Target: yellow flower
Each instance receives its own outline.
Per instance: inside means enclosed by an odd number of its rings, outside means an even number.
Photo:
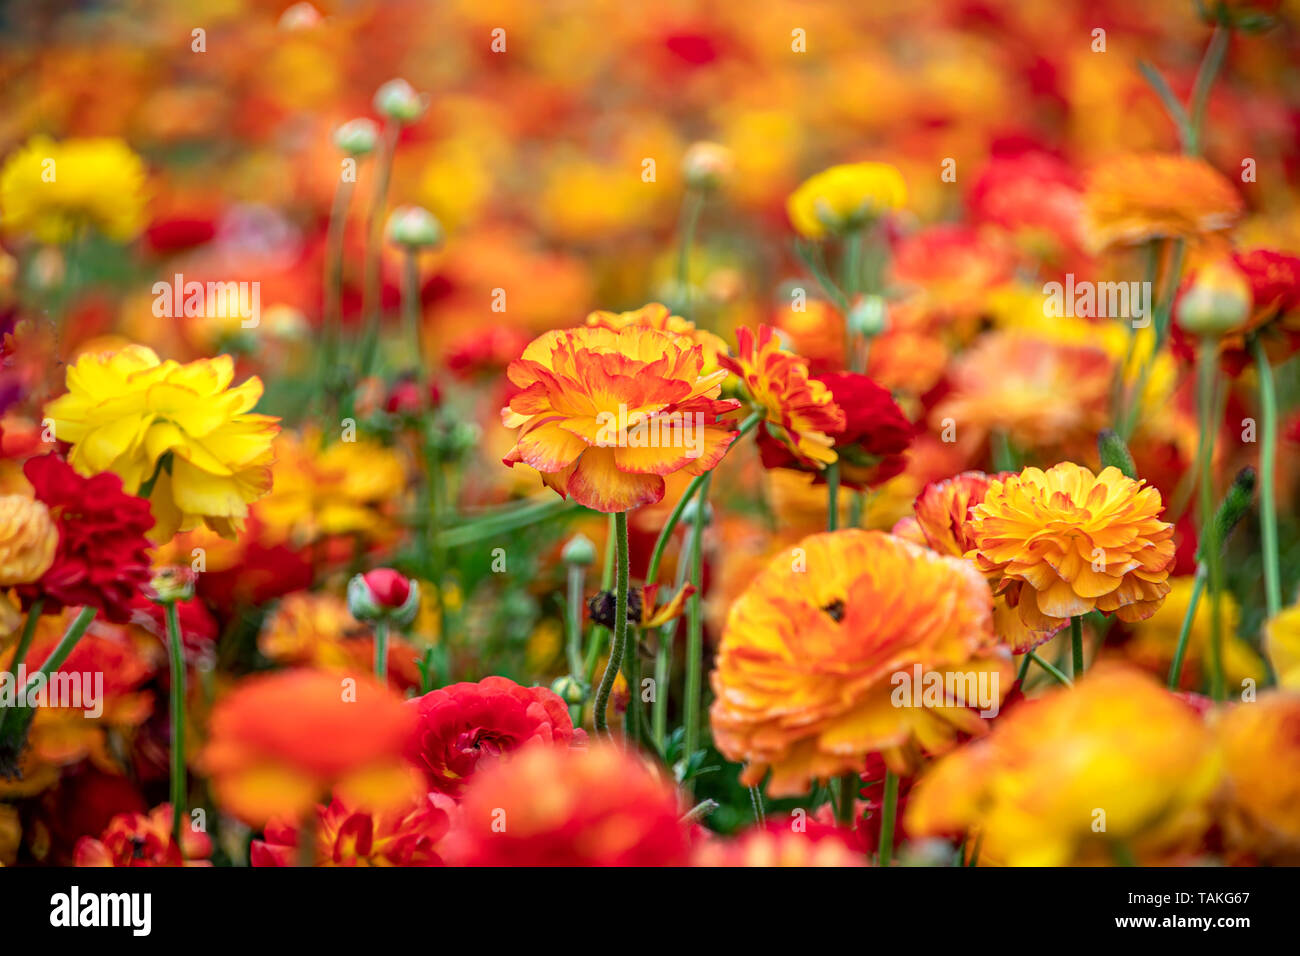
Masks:
[[[1007,595],[1008,604],[1017,608],[1023,623],[1033,631],[1049,631],[1093,609],[1115,614],[1127,623],[1150,618],[1170,589],[1167,579],[1174,560],[1173,526],[1157,518],[1164,508],[1159,492],[1109,466],[1098,475],[1072,462],[1062,462],[1045,472],[1032,467],[990,485],[983,501],[971,509],[971,531],[976,547],[967,553],[984,573],[1001,576],[994,593]]]
[[[297,546],[332,535],[359,534],[371,541],[388,539],[394,532],[393,523],[383,510],[383,504],[397,502],[407,487],[407,471],[400,453],[372,441],[335,442],[321,449],[318,431],[306,428],[301,437],[291,432],[281,432],[274,440],[274,482],[272,490],[254,506],[254,514],[264,528],[264,536]]]
[[[1194,587],[1192,575],[1169,579],[1170,591],[1157,611],[1149,619],[1133,624],[1133,638],[1124,645],[1124,651],[1133,660],[1152,672],[1166,674],[1174,656],[1182,626]],[[1221,595],[1224,622],[1223,663],[1225,678],[1229,683],[1238,684],[1246,678],[1261,680],[1265,674],[1263,662],[1247,643],[1236,637],[1240,610],[1231,594],[1226,592]],[[1199,689],[1209,668],[1211,601],[1202,598],[1192,623],[1183,668],[1181,686],[1185,689]]]
[[[1238,704],[1229,709],[1218,727],[1218,739],[1222,750],[1226,776],[1221,813],[1225,840],[1230,851],[1244,852],[1263,862],[1293,865],[1300,864],[1300,694],[1288,691],[1272,691],[1261,695],[1256,701]]]
[[[158,543],[167,541],[179,530],[192,530],[202,523],[228,538],[241,528],[250,503],[267,493],[271,485],[272,441],[278,429],[276,417],[249,413],[262,395],[262,382],[255,376],[232,388],[233,360],[227,356],[187,363],[161,362],[152,349],[133,345],[116,352],[82,354],[66,373],[68,392],[45,406],[59,440],[72,443],[69,461],[83,476],[110,471],[121,477],[125,492],[137,495],[152,482],[148,497],[157,523],[149,536]]]
[[[82,227],[92,227],[111,239],[122,241],[132,239],[142,230],[145,220],[144,188],[146,175],[143,161],[118,139],[72,139],[57,143],[40,135],[11,155],[0,172],[0,207],[4,231],[11,234],[25,233],[46,244],[64,243],[74,238]]]
[[[805,238],[821,239],[859,229],[883,214],[899,208],[906,202],[907,190],[901,174],[894,166],[884,163],[865,162],[833,166],[812,176],[795,189],[787,201],[787,213],[794,228]]]
[[[994,656],[991,591],[969,562],[937,554],[885,533],[854,530],[815,534],[776,554],[730,609],[711,679],[715,695],[711,718],[716,746],[727,758],[747,763],[741,780],[753,786],[772,770],[768,791],[775,797],[807,792],[809,782],[864,768],[867,755],[879,751],[890,766],[902,771],[914,766],[922,752],[939,753],[952,745],[958,732],[983,734],[987,725],[972,701],[943,696],[920,699],[921,706],[904,706],[895,700],[899,674],[927,673],[960,674],[991,691],[994,707],[1013,680],[1007,658]]]
[[[1230,228],[1242,214],[1244,204],[1230,182],[1203,159],[1173,154],[1136,153],[1119,155],[1097,166],[1090,174],[1084,193],[1084,240],[1094,253],[1116,245],[1134,244],[1161,238],[1189,238]]]
[[[906,815],[907,830],[914,835],[952,835],[969,831],[980,847],[982,861],[1015,866],[1051,866],[1111,862],[1117,852],[1129,851],[1148,863],[1193,846],[1208,825],[1208,802],[1218,779],[1218,763],[1210,734],[1193,708],[1139,672],[1103,663],[1074,686],[1017,704],[998,721],[991,735],[962,748],[935,764],[910,793]]]
[[[1300,604],[1295,604],[1282,610],[1266,624],[1265,648],[1279,686],[1293,690],[1300,690]]]
[[[0,495],[0,588],[37,581],[52,564],[58,542],[58,530],[45,504],[22,495]]]

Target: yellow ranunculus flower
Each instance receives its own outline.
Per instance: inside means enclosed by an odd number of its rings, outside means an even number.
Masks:
[[[1267,622],[1265,629],[1265,649],[1277,679],[1278,685],[1291,690],[1300,690],[1300,603],[1284,609]]]
[[[156,523],[149,537],[163,543],[179,530],[189,531],[203,524],[228,538],[241,528],[250,503],[268,493],[271,485],[272,440],[278,430],[277,417],[249,413],[262,395],[262,382],[255,376],[232,388],[233,360],[227,355],[180,364],[171,360],[164,362],[148,347],[133,345],[116,352],[82,354],[67,372],[68,392],[45,406],[59,440],[73,444],[68,461],[84,476],[110,470],[119,476],[127,493],[138,494],[146,487]]]
[[[820,240],[830,234],[841,234],[863,226],[884,213],[900,208],[906,202],[907,192],[902,175],[894,166],[883,163],[866,162],[833,166],[816,174],[797,187],[787,200],[787,211],[792,225],[803,237]]]
[[[74,139],[57,142],[38,135],[11,155],[0,171],[0,220],[6,233],[25,233],[44,243],[59,244],[73,239],[82,227],[91,227],[113,240],[127,241],[139,234],[145,223],[145,168],[141,159],[121,140],[108,138]]]

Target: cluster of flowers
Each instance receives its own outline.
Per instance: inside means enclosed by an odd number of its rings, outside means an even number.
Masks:
[[[93,48],[78,48],[75,17],[48,70],[16,62],[13,130],[0,146],[0,863],[106,866],[767,865],[1300,864],[1300,622],[1295,473],[1278,451],[1300,440],[1300,240],[1289,208],[1300,187],[1275,72],[1297,52],[1271,4],[939,4],[932,16],[770,0],[727,12],[692,3],[632,25],[606,0],[585,0],[564,34],[523,2],[480,13],[472,5],[244,6],[178,54],[139,55],[180,23],[166,4],[148,4],[151,32],[114,20]],[[102,711],[13,692],[81,674],[103,675]],[[1157,35],[1203,59],[1139,69],[1135,52]],[[211,290],[257,282],[260,315]],[[26,100],[60,121],[61,139],[39,134]],[[403,62],[415,83],[369,75],[373,62]],[[165,276],[165,319],[144,294]]]

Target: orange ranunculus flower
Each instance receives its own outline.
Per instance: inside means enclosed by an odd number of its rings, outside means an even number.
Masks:
[[[915,707],[894,699],[900,672],[910,677],[914,671],[970,674],[1000,702],[1002,685],[1010,686],[1009,661],[995,655],[990,588],[968,561],[940,555],[883,532],[848,530],[811,535],[772,559],[730,609],[711,679],[715,697],[710,716],[717,747],[727,758],[748,763],[741,780],[753,786],[772,770],[768,789],[774,797],[806,792],[810,783],[862,768],[869,753],[881,752],[891,766],[902,771],[913,766],[920,751],[936,753],[949,747],[958,733],[983,734],[986,724],[976,711],[947,696]]]
[[[299,669],[246,678],[217,703],[211,716],[209,741],[200,758],[203,770],[211,776],[214,793],[223,808],[253,825],[261,825],[275,817],[298,819],[328,791],[349,802],[382,810],[406,801],[415,782],[414,771],[403,759],[402,753],[415,724],[415,714],[400,697],[367,675]]]
[[[37,581],[53,563],[59,539],[58,530],[48,508],[44,503],[23,495],[0,495],[0,588]]]
[[[1093,168],[1085,185],[1083,223],[1085,242],[1094,253],[1115,245],[1128,245],[1161,238],[1192,238],[1201,234],[1226,230],[1234,224],[1243,212],[1243,202],[1229,181],[1203,159],[1175,154],[1133,153],[1116,156]]]
[[[1223,755],[1226,776],[1219,811],[1229,852],[1242,853],[1261,862],[1290,865],[1300,864],[1300,694],[1290,691],[1271,691],[1260,695],[1258,700],[1233,706],[1222,718],[1216,733]]]
[[[338,799],[316,807],[315,860],[319,866],[391,866],[406,867],[443,865],[442,844],[457,811],[454,800],[442,794],[415,794],[410,802],[382,812],[353,808]],[[300,853],[300,828],[297,821],[277,821],[267,825],[263,840],[253,840],[250,849],[250,864],[255,867],[280,867],[297,865]]]
[[[1208,802],[1217,782],[1218,762],[1210,734],[1195,709],[1136,670],[1103,664],[1093,669],[1074,687],[1022,702],[1007,712],[987,738],[969,744],[936,763],[911,792],[905,817],[908,832],[916,836],[969,833],[981,848],[981,859],[996,864],[1042,866],[1110,862],[1116,850],[1129,850],[1148,863],[1195,848],[1208,823]]]
[[[1170,588],[1167,580],[1174,561],[1173,525],[1159,519],[1163,506],[1159,491],[1108,467],[1098,474],[1067,460],[1045,472],[1033,467],[990,485],[983,502],[972,509],[972,528],[976,546],[968,553],[984,573],[1001,575],[994,593],[1005,595],[1028,629],[1045,632],[1063,626],[1071,618],[1097,609],[1129,622],[1144,620],[1154,614]]]
[[[982,502],[992,481],[1009,478],[1012,473],[1000,473],[991,476],[979,471],[968,471],[927,486],[915,500],[913,515],[900,521],[892,532],[948,556],[963,557],[975,547],[971,524],[970,509]],[[996,595],[994,599],[994,631],[1016,653],[1024,653],[1051,639],[1063,624],[1056,625],[1046,630],[1032,630],[1024,624],[1015,608],[1008,605],[1005,595]]]
[[[172,835],[173,805],[165,803],[146,814],[138,813],[124,813],[114,816],[105,830],[98,838],[86,836],[78,841],[75,848],[75,867],[144,867],[211,866],[207,858],[213,849],[209,835],[186,824],[182,825],[180,846],[175,842]]]
[[[835,402],[829,387],[811,377],[807,359],[783,349],[774,329],[762,324],[756,342],[752,332],[746,327],[737,328],[737,356],[720,356],[722,366],[740,376],[754,403],[764,415],[770,434],[782,442],[794,456],[807,465],[822,468],[838,460],[830,433],[841,431],[846,425],[845,413]]]
[[[719,367],[718,356],[727,354],[727,345],[721,337],[707,330],[698,328],[694,323],[680,316],[673,315],[664,304],[650,303],[635,310],[618,313],[600,310],[590,313],[586,320],[586,326],[606,328],[615,331],[630,327],[649,328],[691,339],[693,343],[702,347],[704,352],[703,374],[709,375]]]
[[[458,843],[452,860],[468,865],[561,866],[634,866],[683,865],[688,859],[688,843],[675,788],[637,757],[611,745],[599,745],[586,750],[533,745],[519,750],[513,758],[476,774],[461,804],[462,823],[452,836]]]
[[[993,429],[1002,429],[1015,444],[1035,448],[1061,448],[1091,437],[1108,423],[1110,394],[1115,371],[1114,362],[1101,348],[1059,343],[1021,332],[1001,331],[984,335],[952,364],[953,393],[932,412],[931,421],[937,423],[951,417],[961,434],[964,429],[981,438]]]
[[[501,413],[506,427],[519,429],[516,444],[503,461],[510,466],[520,461],[540,471],[547,486],[587,507],[609,514],[660,501],[665,493],[664,476],[682,470],[697,476],[715,467],[737,436],[718,417],[738,408],[739,402],[717,398],[727,371],[720,368],[706,374],[704,349],[686,336],[631,325],[619,330],[597,327],[552,331],[531,342],[506,373],[520,390]]]
[[[699,867],[862,867],[868,865],[864,853],[849,844],[845,830],[813,822],[809,830],[797,832],[785,821],[772,821],[765,827],[752,828],[731,839],[708,839],[700,843],[693,852],[692,865]]]

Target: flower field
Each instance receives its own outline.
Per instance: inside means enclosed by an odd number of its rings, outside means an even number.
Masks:
[[[417,0],[137,0],[124,4],[12,3],[0,19],[0,867],[1258,867],[1300,864],[1300,5],[1276,0],[796,2]]]

